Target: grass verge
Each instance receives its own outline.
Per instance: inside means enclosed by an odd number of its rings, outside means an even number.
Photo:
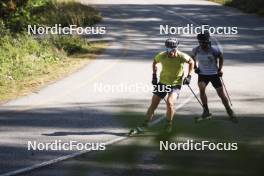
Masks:
[[[33,36],[26,33],[27,25],[48,26],[52,26],[55,24],[62,24],[63,26],[76,25],[81,27],[91,26],[98,22],[102,19],[100,13],[93,8],[74,1],[50,0],[33,0],[19,1],[5,0],[0,3],[0,102],[2,103],[33,91],[35,91],[46,84],[59,79],[85,65],[103,51],[108,44],[104,42],[93,42],[75,35],[66,35],[68,36],[57,35]]]
[[[0,89],[0,103],[3,103],[9,100],[14,99],[20,96],[26,95],[29,93],[34,92],[46,85],[62,78],[74,72],[75,71],[80,69],[86,65],[91,61],[107,47],[107,43],[103,42],[95,42],[89,44],[91,45],[84,47],[91,52],[78,53],[69,56],[59,53],[58,57],[48,58],[52,60],[37,60],[31,64],[31,68],[23,73],[23,69],[26,69],[30,65],[24,66],[19,66],[19,69],[14,67],[14,72],[18,72],[19,78],[13,78],[11,75],[7,76],[1,80]],[[37,58],[33,54],[31,59]]]

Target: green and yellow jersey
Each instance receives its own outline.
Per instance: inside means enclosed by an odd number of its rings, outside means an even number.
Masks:
[[[158,54],[155,56],[155,60],[157,63],[161,63],[162,67],[162,70],[160,74],[160,83],[173,86],[182,84],[182,79],[184,72],[184,63],[187,63],[191,59],[190,56],[182,52],[178,51],[175,57],[169,57],[167,53],[168,52],[162,52]]]

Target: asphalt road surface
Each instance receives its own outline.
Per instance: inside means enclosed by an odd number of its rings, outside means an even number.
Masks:
[[[221,124],[221,128],[227,131],[233,131],[237,141],[252,143],[263,147],[264,143],[263,129],[264,115],[263,105],[264,101],[264,80],[263,73],[264,59],[264,18],[246,14],[232,8],[224,7],[211,2],[196,0],[176,0],[152,1],[148,0],[142,1],[135,0],[121,1],[98,0],[94,1],[81,1],[96,7],[102,14],[104,19],[100,26],[106,26],[107,34],[98,38],[110,41],[108,49],[88,66],[64,79],[50,85],[37,92],[7,103],[0,107],[0,174],[9,173],[21,169],[30,167],[48,161],[52,162],[63,156],[73,156],[77,151],[27,151],[27,141],[48,142],[59,140],[66,142],[73,140],[81,143],[94,142],[114,143],[116,140],[126,139],[121,143],[128,144],[136,139],[127,139],[123,138],[130,126],[125,123],[131,119],[120,118],[121,115],[131,113],[144,114],[151,98],[151,91],[137,91],[133,92],[121,91],[112,92],[108,90],[104,92],[97,90],[98,86],[109,86],[113,85],[130,86],[138,85],[151,86],[151,65],[154,55],[164,49],[164,40],[170,35],[159,35],[159,25],[184,26],[188,24],[200,25],[205,23],[214,26],[238,26],[238,35],[214,35],[213,44],[223,48],[225,60],[224,67],[224,80],[231,96],[234,109],[239,118],[240,123],[236,125],[226,121],[227,117],[223,107],[212,86],[208,87],[209,106],[215,118],[215,123]],[[102,152],[85,153],[84,161],[89,159],[89,172],[79,173],[78,160],[73,159],[29,172],[25,175],[129,175],[124,168],[131,166],[114,165],[109,172],[104,172],[105,168],[97,166],[101,163],[92,162],[95,157]],[[178,110],[177,110],[179,122],[187,119],[190,129],[193,125],[190,119],[201,114],[201,108],[187,87],[183,87],[180,97],[177,101]],[[158,164],[158,159],[154,158],[147,160],[149,165],[139,165],[140,171],[131,174],[154,175],[167,166]],[[177,35],[180,41],[180,50],[190,53],[192,48],[198,44],[194,35]],[[191,85],[197,92],[197,76],[194,74]],[[164,103],[159,107],[158,114],[164,114],[165,110]],[[234,175],[241,175],[249,173],[233,172]],[[114,149],[117,144],[113,144],[109,149]],[[263,157],[263,153],[258,153],[259,157]],[[224,175],[223,169],[218,169]],[[119,168],[120,172],[114,171]]]

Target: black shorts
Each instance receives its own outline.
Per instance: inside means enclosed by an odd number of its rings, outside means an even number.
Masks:
[[[207,85],[210,81],[211,82],[214,88],[220,88],[222,87],[222,83],[219,76],[217,74],[213,75],[201,75],[199,74],[198,78],[198,82],[203,82]]]
[[[166,93],[177,93],[179,95],[181,87],[181,85],[171,86],[172,85],[167,85],[160,83],[157,84],[159,85],[154,85],[153,95],[154,94],[158,96],[158,97],[163,98],[168,94]]]

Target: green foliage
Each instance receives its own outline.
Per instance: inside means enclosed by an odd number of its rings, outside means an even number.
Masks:
[[[5,26],[4,21],[0,19],[0,37],[1,37],[9,33]]]
[[[79,53],[89,52],[90,43],[84,39],[79,37],[63,36],[52,36],[48,39],[37,40],[30,36],[26,34],[20,34],[18,35],[6,35],[0,38],[0,82],[3,82],[13,80],[19,80],[36,73],[41,74],[45,74],[46,70],[46,66],[50,64],[55,64],[59,62],[62,62],[65,57],[65,54],[70,55],[78,52]]]
[[[12,32],[20,32],[25,31],[28,25],[38,25],[43,26],[47,25],[62,24],[62,26],[76,25],[79,26],[90,26],[100,21],[102,16],[93,8],[82,4],[77,2],[71,1],[62,2],[54,0],[6,0],[0,3],[0,19],[2,19],[8,29],[9,28]]]
[[[42,13],[40,20],[39,18],[39,23],[42,24],[52,25],[56,24],[60,24],[63,26],[75,25],[80,26],[90,26],[98,22],[102,19],[101,15],[93,8],[83,4],[74,2],[74,1],[61,2],[53,1],[53,2],[45,12],[46,13]]]
[[[86,40],[80,37],[74,36],[49,36],[38,38],[26,34],[27,25],[34,25],[44,26],[48,25],[61,24],[65,26],[74,25],[82,26],[87,25],[92,25],[102,19],[98,12],[94,9],[76,2],[61,2],[53,0],[2,0],[0,3],[0,95],[0,99],[7,99],[13,90],[15,93],[24,87],[26,87],[23,82],[29,79],[38,79],[50,74],[50,72],[54,72],[51,68],[62,65],[69,59],[65,56],[77,53],[93,53],[94,51],[98,52],[101,48],[91,44]]]
[[[250,0],[252,1],[244,0],[232,0],[227,2],[226,1],[225,5],[238,8],[248,13],[256,13],[262,15],[264,15],[264,1],[262,0]]]
[[[57,48],[60,50],[62,49],[67,52],[68,55],[70,55],[78,52],[80,52],[78,53],[87,51],[86,46],[89,46],[89,42],[86,40],[78,36],[52,36],[52,42],[55,46]]]
[[[51,0],[20,0],[14,1],[11,0],[7,1],[1,2],[0,10],[3,12],[0,14],[0,18],[2,18],[3,19],[6,26],[7,27],[13,32],[20,32],[25,30],[27,25],[32,24],[38,24],[38,15],[40,15],[41,14],[33,13],[37,11],[34,9],[44,8],[49,6],[52,2]]]
[[[9,35],[4,35],[0,40],[0,82],[2,83],[7,82],[11,80],[20,80],[35,73],[41,73],[39,74],[45,73],[46,69],[45,68],[47,64],[55,63],[59,61],[59,56],[50,45],[49,41],[45,40],[41,41],[37,41],[30,36],[21,34],[16,37]],[[60,57],[61,59],[61,54]]]
[[[250,13],[255,13],[259,15],[264,15],[264,1],[262,0],[230,0],[208,0],[211,1],[222,4],[228,6],[237,8],[245,12]]]

